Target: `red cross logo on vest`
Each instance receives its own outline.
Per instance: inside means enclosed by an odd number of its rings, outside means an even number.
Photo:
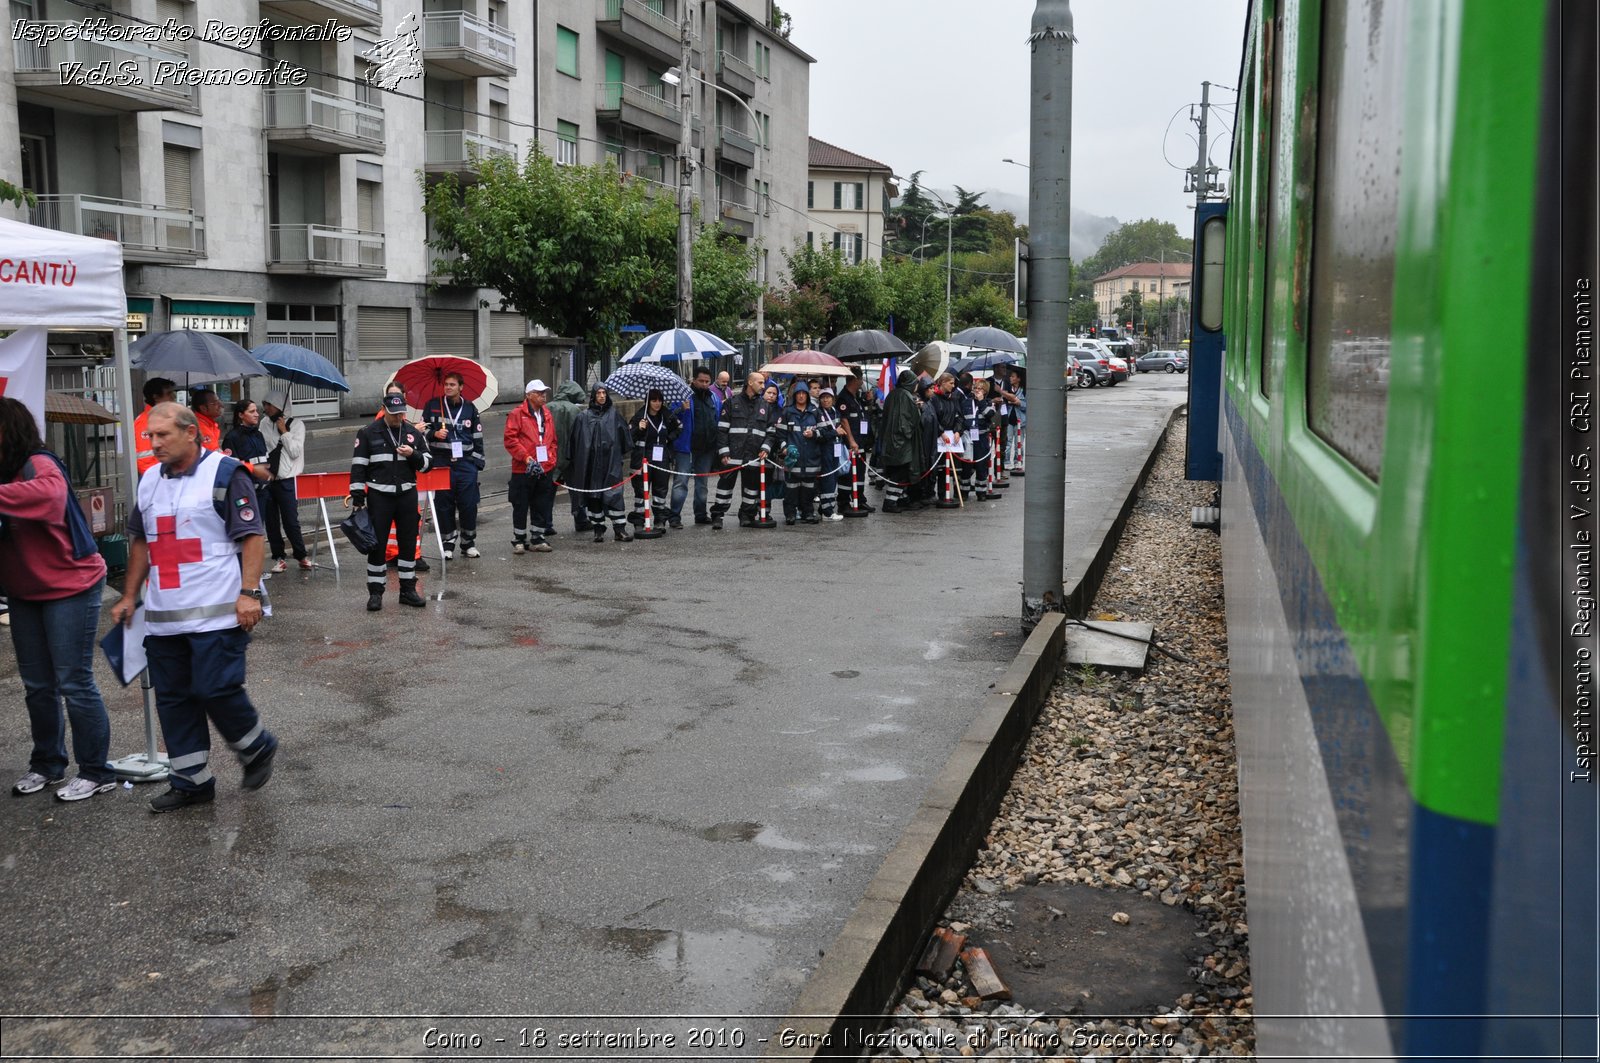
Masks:
[[[202,561],[202,541],[198,538],[179,539],[176,535],[176,516],[157,517],[155,540],[149,544],[148,550],[152,566],[158,570],[158,587],[162,589],[181,588],[181,564]]]

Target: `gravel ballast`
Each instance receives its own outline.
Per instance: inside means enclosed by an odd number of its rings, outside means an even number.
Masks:
[[[1112,1016],[1096,1003],[1117,998],[1117,973],[1101,966],[1074,972],[1086,988],[1078,1001],[1028,999],[1027,971],[995,966],[1017,998],[981,1000],[961,962],[942,982],[918,975],[883,1031],[875,1059],[1029,1058],[1250,1058],[1254,1047],[1244,880],[1219,540],[1212,531],[1190,527],[1191,508],[1211,504],[1214,485],[1183,480],[1182,417],[1174,419],[1086,621],[1140,621],[1155,624],[1157,646],[1142,677],[1071,667],[1056,681],[986,841],[940,923],[980,946],[1018,938],[1018,912],[1035,887],[1072,884],[1112,893],[1113,903],[1092,905],[1102,927],[1080,937],[1081,949],[1051,941],[1047,966],[1071,969],[1079,951],[1140,967],[1150,940],[1132,935],[1154,904],[1190,914],[1177,944],[1188,970],[1170,997]],[[1047,908],[1077,931],[1083,913]]]

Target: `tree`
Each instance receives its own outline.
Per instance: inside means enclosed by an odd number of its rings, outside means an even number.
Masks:
[[[790,341],[820,341],[825,335],[834,305],[824,289],[816,285],[789,286],[773,292],[767,301],[767,322],[770,332]]]
[[[952,328],[957,331],[974,326],[994,326],[1013,333],[1022,332],[1022,326],[1012,311],[1012,300],[1004,291],[991,284],[982,284],[955,300],[952,310],[953,321]]]
[[[895,325],[895,333],[915,349],[943,333],[945,297],[943,268],[930,263],[919,263],[905,258],[885,259],[882,265],[882,273],[888,293],[889,306],[888,315]]]
[[[1097,303],[1091,298],[1074,298],[1069,305],[1068,323],[1070,331],[1077,334],[1083,334],[1096,323],[1098,312]]]
[[[834,279],[829,292],[835,303],[829,322],[829,335],[834,336],[859,329],[882,328],[887,324],[890,305],[889,292],[877,262],[869,260],[860,263],[844,265]]]
[[[9,202],[23,208],[35,206],[37,202],[36,194],[31,190],[19,187],[6,180],[0,179],[0,202]]]
[[[1096,271],[1089,279],[1132,263],[1161,261],[1162,251],[1192,253],[1192,241],[1182,237],[1173,223],[1150,219],[1124,224],[1108,235],[1096,255]]]
[[[442,252],[456,252],[460,258],[440,260],[438,266],[454,283],[498,290],[505,304],[561,335],[580,337],[600,347],[610,347],[624,325],[638,320],[653,328],[670,324],[676,297],[676,212],[671,198],[648,196],[644,182],[624,182],[610,162],[598,167],[559,166],[535,144],[520,170],[512,159],[496,157],[479,162],[476,183],[463,189],[453,176],[425,189],[425,210],[437,233],[430,246]]]
[[[755,247],[743,244],[718,226],[708,226],[700,230],[694,242],[692,267],[695,321],[695,327],[725,338],[731,337],[741,330],[741,321],[752,312],[761,285],[754,279]]]
[[[1116,323],[1121,326],[1130,322],[1135,330],[1140,329],[1145,319],[1145,309],[1143,303],[1143,296],[1141,292],[1133,291],[1124,295],[1116,310]]]

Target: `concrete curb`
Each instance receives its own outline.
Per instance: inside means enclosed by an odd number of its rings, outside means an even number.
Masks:
[[[902,977],[915,958],[929,924],[951,901],[1007,790],[1038,713],[1054,681],[1064,644],[1064,616],[1050,613],[1035,629],[934,781],[914,817],[868,887],[863,898],[797,999],[791,1015],[780,1024],[763,1056],[806,1059],[847,1058],[862,1053],[868,1035],[880,1027],[884,1009],[900,992]]]
[[[1172,409],[1155,445],[1151,448],[1129,492],[1119,505],[1107,512],[1090,540],[1096,544],[1095,549],[1086,555],[1080,554],[1066,569],[1082,575],[1066,577],[1064,587],[1064,608],[1067,615],[1080,619],[1084,618],[1095,597],[1107,571],[1123,530],[1126,526],[1143,485],[1152,470],[1154,462],[1176,417],[1188,408],[1186,402]]]
[[[1008,789],[1039,712],[1057,676],[1064,648],[1066,614],[1050,613],[1035,628],[930,787],[919,809],[867,888],[858,905],[762,1053],[763,1057],[815,1060],[861,1058],[898,997],[930,927],[951,902]],[[1068,613],[1080,617],[1093,600],[1139,494],[1181,405],[1173,410],[1122,503],[1107,513],[1097,535],[1098,547],[1070,571],[1082,572],[1065,588]]]

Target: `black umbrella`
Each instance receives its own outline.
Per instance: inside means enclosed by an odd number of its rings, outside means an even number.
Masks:
[[[187,330],[174,330],[147,335],[130,346],[129,351],[133,366],[148,373],[189,373],[208,379],[227,379],[235,377],[270,375],[267,369],[241,346],[217,334]]]
[[[891,355],[912,353],[908,346],[892,334],[881,330],[869,329],[850,332],[834,338],[822,347],[824,352],[842,360],[886,357]]]
[[[966,329],[952,336],[950,341],[954,344],[978,349],[1009,352],[1026,355],[1027,349],[1022,340],[1005,330],[990,326],[979,326]]]

